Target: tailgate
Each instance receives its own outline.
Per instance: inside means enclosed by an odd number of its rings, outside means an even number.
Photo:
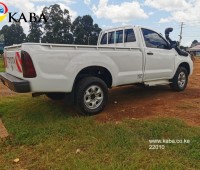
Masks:
[[[22,68],[21,53],[21,45],[15,45],[17,46],[6,47],[4,51],[4,59],[6,63],[6,72],[16,77],[22,78],[23,76]]]

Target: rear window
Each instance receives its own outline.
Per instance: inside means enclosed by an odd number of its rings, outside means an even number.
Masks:
[[[135,42],[136,40],[135,34],[133,29],[126,29],[125,32],[125,38],[124,42]]]
[[[120,31],[116,31],[116,43],[123,43],[123,30],[118,30]]]
[[[106,33],[102,36],[101,43],[102,44],[107,44],[107,33]]]
[[[109,32],[108,35],[108,44],[114,44],[115,32]]]

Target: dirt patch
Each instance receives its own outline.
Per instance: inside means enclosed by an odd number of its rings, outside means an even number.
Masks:
[[[0,96],[3,97],[10,96],[18,94],[14,92],[9,89],[4,85],[3,84],[0,80]]]
[[[1,119],[0,120],[0,138],[4,139],[5,138],[9,136],[9,135],[6,128],[5,127]]]
[[[189,82],[187,89],[183,92],[175,92],[171,90],[168,86],[162,86],[145,88],[133,86],[115,88],[110,91],[110,102],[104,112],[96,116],[96,120],[100,122],[115,121],[120,121],[127,118],[134,119],[147,119],[157,117],[171,117],[181,119],[188,123],[189,125],[196,126],[200,126],[200,59],[196,59],[194,65],[194,74],[190,77]]]

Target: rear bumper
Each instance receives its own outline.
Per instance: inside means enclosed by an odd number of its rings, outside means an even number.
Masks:
[[[0,73],[0,79],[3,83],[5,85],[10,89],[15,92],[20,93],[26,93],[31,91],[30,85],[29,81],[23,80],[13,76],[7,73]]]

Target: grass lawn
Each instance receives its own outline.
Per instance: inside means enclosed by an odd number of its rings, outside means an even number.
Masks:
[[[63,102],[54,102],[43,96],[38,98],[32,99],[30,95],[22,95],[11,97],[0,97],[0,116],[4,123],[10,135],[8,139],[0,141],[0,169],[87,169],[131,169],[153,169],[157,170],[164,169],[200,169],[200,127],[190,127],[181,121],[174,119],[135,120],[126,120],[117,124],[115,122],[105,123],[100,123],[95,120],[95,117],[80,117],[73,113],[70,108],[65,106]],[[149,139],[185,139],[190,140],[190,144],[166,144],[164,150],[149,150]],[[19,158],[19,163],[12,163],[15,158]]]
[[[4,70],[4,66],[3,59],[0,54],[0,72],[3,72]]]

